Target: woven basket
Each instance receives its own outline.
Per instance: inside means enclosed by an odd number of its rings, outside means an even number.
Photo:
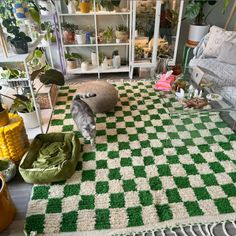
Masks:
[[[29,146],[29,143],[28,138],[26,134],[24,124],[22,119],[19,115],[9,113],[9,118],[10,120],[8,125],[1,127],[0,128],[0,144],[1,142],[0,149],[0,157],[4,159],[12,160],[13,162],[18,163],[21,159],[24,154],[27,150]]]

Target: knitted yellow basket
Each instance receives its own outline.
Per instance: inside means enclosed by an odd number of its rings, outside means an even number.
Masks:
[[[18,163],[21,159],[24,154],[27,150],[29,146],[29,143],[22,118],[18,115],[9,113],[9,121],[8,125],[1,127],[0,128],[0,157],[4,159],[9,159],[16,163]]]

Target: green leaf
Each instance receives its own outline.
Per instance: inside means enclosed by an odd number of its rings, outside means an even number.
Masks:
[[[59,86],[64,85],[65,82],[64,78],[64,76],[61,72],[54,69],[50,69],[46,71],[45,74],[44,74],[40,76],[40,81],[44,84],[54,84],[59,85],[61,85]]]
[[[30,15],[35,22],[40,25],[41,24],[40,15],[38,11],[33,8],[30,8],[29,11]]]
[[[186,8],[185,15],[185,17],[184,18],[191,21],[197,17],[199,13],[201,8],[201,4],[198,2],[192,2],[194,3],[189,3]]]

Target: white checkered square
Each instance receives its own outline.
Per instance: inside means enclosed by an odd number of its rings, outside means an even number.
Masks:
[[[123,180],[131,179],[135,178],[134,173],[134,171],[132,167],[123,167],[120,169],[120,173]]]
[[[80,194],[83,195],[94,195],[96,192],[95,188],[96,188],[95,184],[97,184],[93,181],[83,181],[85,182],[81,182],[80,187]]]
[[[71,196],[63,198],[61,204],[62,212],[65,212],[63,213],[74,211],[78,211],[79,206],[79,202],[81,198],[81,196],[78,196],[75,195]]]
[[[95,226],[95,217],[96,219],[95,215],[95,211],[93,210],[84,210],[82,211],[78,211],[77,224],[77,229],[78,227],[81,231],[94,230]]]
[[[123,182],[120,180],[110,180],[109,183],[109,192],[112,193],[116,193],[123,192],[123,186],[122,188]]]
[[[183,202],[194,201],[196,201],[197,200],[194,192],[191,188],[184,188],[182,189],[178,189],[178,191]]]
[[[132,191],[128,192],[126,192],[124,193],[125,201],[125,207],[127,208],[131,207],[135,207],[139,206],[140,203],[139,200],[138,192]]]

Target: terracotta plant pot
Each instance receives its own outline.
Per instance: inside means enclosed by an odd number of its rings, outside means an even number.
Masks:
[[[79,4],[80,12],[83,13],[89,13],[90,11],[90,2],[80,2]]]
[[[67,43],[71,43],[71,44],[75,42],[75,32],[65,31],[63,31],[64,42]]]
[[[124,31],[116,31],[115,34],[117,39],[121,40],[121,42],[126,42],[128,39],[128,33]]]
[[[7,186],[1,174],[0,176],[0,210],[2,218],[1,216],[0,219],[0,232],[7,228],[9,224],[13,221],[14,218],[16,213],[16,209],[14,204],[9,193]]]
[[[9,123],[9,120],[8,111],[9,110],[5,109],[1,112],[0,113],[0,127],[5,126]]]

